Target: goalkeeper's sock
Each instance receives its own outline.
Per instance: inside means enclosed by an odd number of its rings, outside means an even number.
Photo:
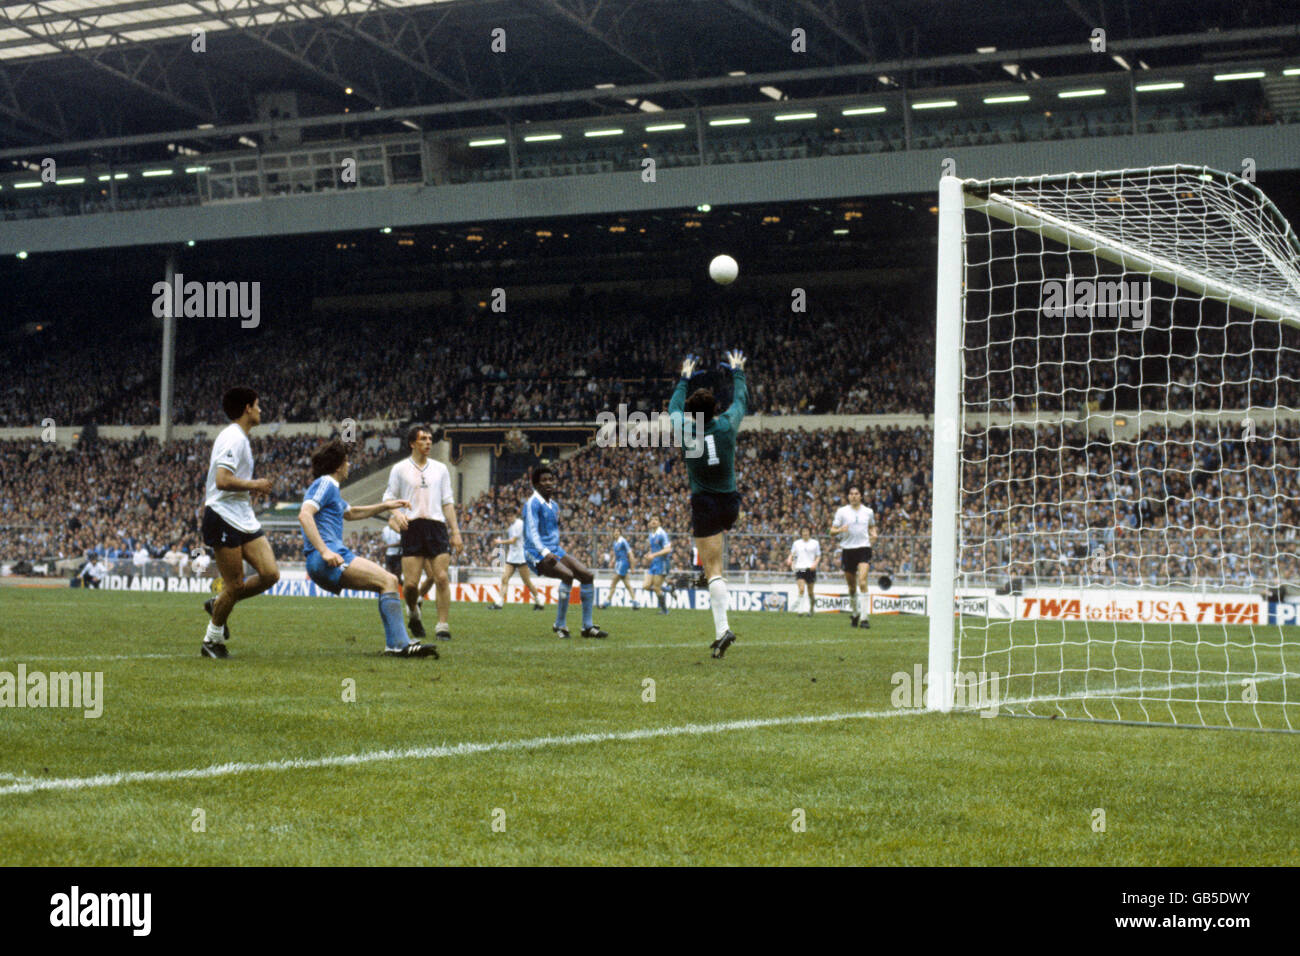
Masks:
[[[580,592],[582,607],[582,622],[584,630],[593,627],[594,584],[589,583],[580,585]]]
[[[418,600],[413,606],[409,606],[410,619],[416,621],[420,621],[422,616],[421,609],[421,602]]]
[[[729,598],[726,582],[720,575],[709,580],[708,585],[711,609],[715,626],[715,636],[720,639],[729,629],[727,611]]]
[[[405,646],[410,642],[407,637],[401,609],[401,602],[397,592],[384,592],[379,595],[378,604],[385,634],[386,646],[390,648],[400,648]]]
[[[206,629],[205,640],[211,643],[224,643],[225,639],[224,632],[224,627],[215,625],[210,621]]]

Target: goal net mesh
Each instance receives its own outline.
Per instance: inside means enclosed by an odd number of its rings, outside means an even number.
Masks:
[[[1288,224],[1252,183],[1201,168],[1170,168],[966,183],[957,564],[957,588],[1001,591],[1011,619],[962,615],[956,627],[956,679],[973,701],[995,698],[1010,713],[1199,726],[1300,729],[1300,636],[1287,603],[1274,607],[1268,598],[1300,597],[1300,334],[1300,248]]]

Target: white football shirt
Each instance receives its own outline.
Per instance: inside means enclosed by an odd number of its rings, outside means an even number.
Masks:
[[[216,487],[217,468],[224,468],[232,472],[236,478],[250,481],[253,477],[253,457],[248,437],[238,423],[231,423],[217,436],[211,453],[204,504],[215,512],[227,523],[238,530],[247,533],[257,532],[261,527],[255,516],[251,502],[250,492],[239,490],[221,490]]]
[[[411,507],[397,510],[409,519],[426,519],[445,521],[442,505],[454,503],[449,472],[445,465],[431,458],[427,459],[423,467],[417,466],[413,459],[409,458],[393,465],[383,500],[409,500]]]
[[[816,568],[821,555],[820,543],[815,539],[797,539],[793,542],[790,553],[793,558],[793,566],[795,571],[812,570]]]
[[[400,555],[401,545],[401,534],[390,527],[386,525],[381,532],[381,538],[385,546],[385,553],[388,555]]]
[[[841,547],[845,549],[870,547],[869,531],[875,524],[874,511],[863,504],[855,509],[851,506],[845,504],[836,511],[833,521],[834,526],[848,528],[841,540]]]
[[[523,539],[524,531],[522,518],[518,518],[511,524],[506,535],[506,539],[514,539],[513,543],[508,546],[504,560],[508,563],[519,565],[525,563]]]

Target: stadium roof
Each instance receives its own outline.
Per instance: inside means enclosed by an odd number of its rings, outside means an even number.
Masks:
[[[956,0],[301,0],[0,0],[0,147],[35,147],[169,131],[193,131],[192,148],[230,148],[238,137],[219,142],[222,127],[258,122],[260,94],[292,91],[299,116],[347,116],[438,104],[459,104],[457,111],[404,124],[440,128],[784,99],[910,87],[1126,70],[1246,56],[1300,54],[1300,27],[1285,4],[1248,14],[1238,0],[1200,0],[1191,14],[1181,0],[1075,0],[1047,5],[1029,0],[976,5]],[[1107,52],[1093,53],[1088,40],[1095,29],[1107,30]],[[806,30],[806,53],[791,49],[794,28]],[[506,52],[491,51],[492,30],[505,30]],[[194,29],[204,29],[204,53],[192,49]],[[571,98],[547,102],[546,95],[563,93]]]
[[[173,0],[53,0],[12,5],[20,9],[5,13],[9,28],[0,29],[0,59],[67,53],[72,49],[92,49],[113,44],[132,43],[182,36],[189,37],[196,28],[210,33],[355,13],[362,7],[385,7],[392,8],[428,6],[449,0],[388,0],[381,3],[361,4],[347,0],[287,3],[232,3],[219,0],[195,0],[186,3]]]

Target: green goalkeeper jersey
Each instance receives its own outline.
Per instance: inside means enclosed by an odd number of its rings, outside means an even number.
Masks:
[[[743,369],[734,369],[733,374],[734,388],[732,401],[726,412],[716,416],[705,426],[702,438],[695,435],[695,420],[685,413],[687,379],[680,379],[671,398],[669,410],[675,424],[680,423],[684,454],[692,493],[728,493],[736,491],[735,472],[736,437],[747,408],[747,385]]]

